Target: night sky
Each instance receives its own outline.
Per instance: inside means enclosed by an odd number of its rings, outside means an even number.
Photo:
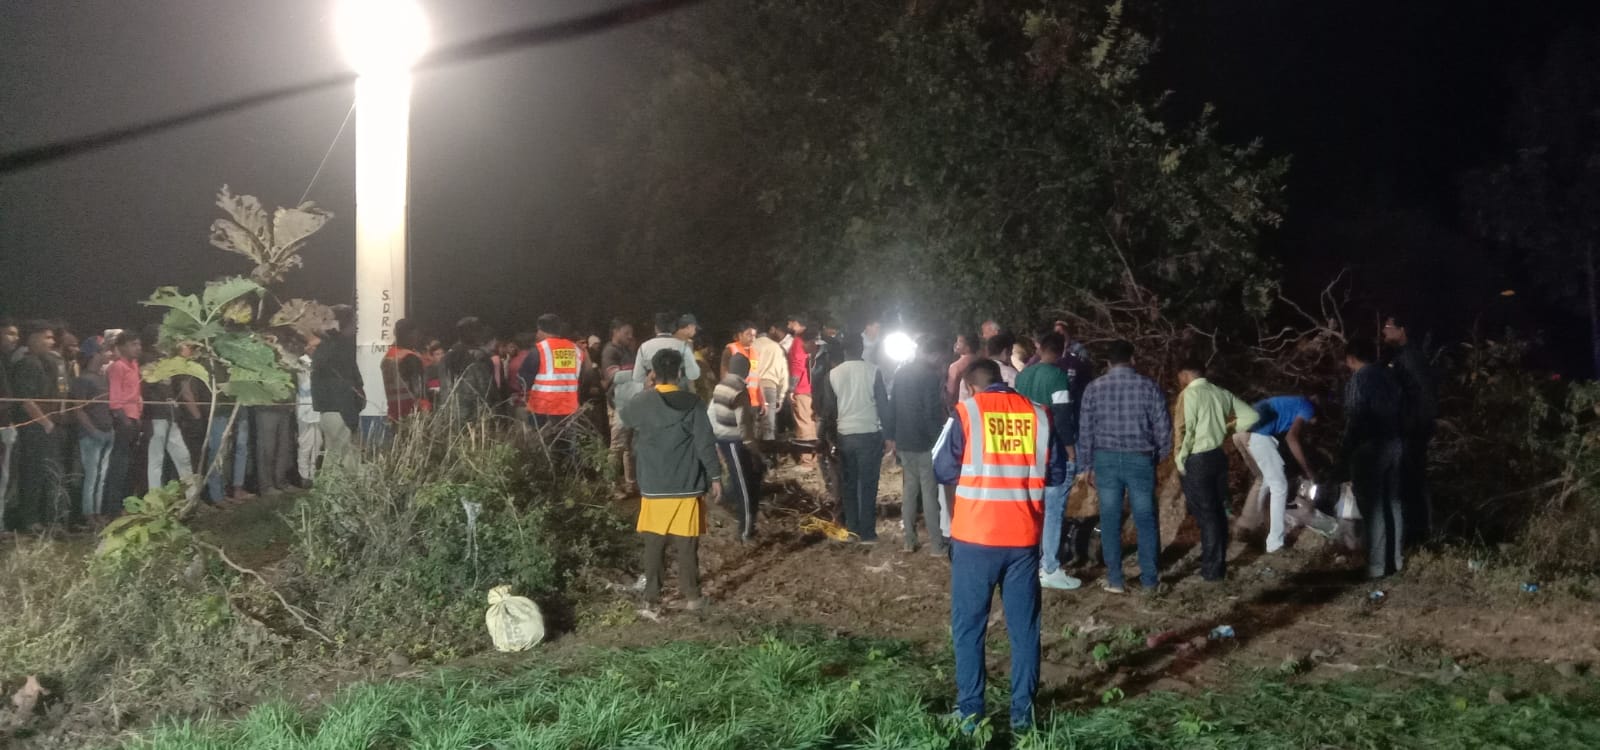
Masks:
[[[1352,267],[1360,304],[1412,296],[1441,311],[1437,325],[1451,334],[1508,323],[1550,329],[1557,352],[1571,339],[1581,362],[1583,322],[1548,310],[1529,289],[1508,300],[1497,294],[1522,282],[1515,267],[1463,232],[1456,202],[1462,172],[1504,156],[1506,114],[1518,75],[1536,67],[1550,38],[1567,25],[1595,26],[1600,2],[1208,0],[1166,3],[1157,29],[1164,48],[1148,80],[1153,90],[1174,89],[1170,115],[1191,117],[1203,101],[1216,103],[1224,137],[1237,142],[1260,136],[1271,152],[1292,154],[1288,220],[1266,245],[1283,263],[1291,292],[1313,292],[1342,267]],[[411,207],[413,314],[437,330],[464,313],[479,313],[503,329],[526,328],[546,308],[597,325],[604,319],[611,270],[584,263],[585,250],[609,244],[613,220],[593,196],[590,160],[620,106],[619,83],[648,73],[631,60],[632,30],[497,57],[420,75],[414,96]],[[214,193],[224,183],[269,205],[291,205],[300,197],[351,104],[350,91],[330,91],[240,113],[0,178],[0,311],[12,315],[64,317],[83,330],[150,319],[134,302],[162,283],[194,286],[220,273],[249,269],[206,243]],[[17,0],[0,5],[0,151],[90,133],[342,70],[328,18],[333,0],[78,0],[73,3]],[[338,216],[315,240],[287,292],[331,302],[348,300],[353,282],[353,143],[347,130],[309,196]],[[437,43],[597,9],[597,1],[437,0],[427,3]]]

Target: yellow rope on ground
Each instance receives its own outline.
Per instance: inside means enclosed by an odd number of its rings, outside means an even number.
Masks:
[[[803,533],[820,533],[836,541],[850,541],[854,535],[843,527],[816,516],[811,515],[802,519],[799,524],[799,530]]]

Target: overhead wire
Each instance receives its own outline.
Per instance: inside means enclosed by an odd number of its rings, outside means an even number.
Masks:
[[[356,77],[354,72],[345,72],[278,87],[144,122],[87,135],[19,149],[0,155],[0,176],[128,142],[146,136],[179,128],[221,116],[325,90],[352,85]],[[567,19],[510,30],[436,48],[422,57],[412,69],[424,71],[489,57],[528,47],[575,39],[634,24],[701,3],[706,0],[645,0]]]

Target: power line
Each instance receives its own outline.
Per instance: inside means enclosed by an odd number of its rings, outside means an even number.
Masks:
[[[276,88],[206,106],[186,112],[98,133],[18,150],[0,156],[0,175],[5,175],[247,109],[324,90],[352,85],[356,76],[347,72]],[[438,48],[422,57],[414,69],[428,70],[479,59],[527,47],[574,39],[629,25],[700,3],[705,0],[644,0],[632,4],[556,22],[520,28]]]
[[[308,183],[297,205],[304,204],[337,144],[356,109],[356,103],[353,101],[351,106],[317,168]]]

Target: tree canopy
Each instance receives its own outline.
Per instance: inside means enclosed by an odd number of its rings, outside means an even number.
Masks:
[[[1089,3],[910,3],[905,6],[832,0],[756,0],[745,3],[713,3],[673,18],[651,41],[649,53],[661,74],[642,85],[601,164],[600,190],[618,215],[617,263],[645,262],[697,280],[695,289],[645,287],[640,295],[654,305],[712,297],[728,309],[704,311],[712,318],[744,315],[759,298],[768,314],[824,308],[842,316],[895,314],[941,322],[993,317],[1017,328],[1085,293],[1113,295],[1134,279],[1159,297],[1165,311],[1199,319],[1242,310],[1264,310],[1272,298],[1273,267],[1256,252],[1259,232],[1278,223],[1286,162],[1263,157],[1258,144],[1238,146],[1218,142],[1209,108],[1193,122],[1163,120],[1162,97],[1148,95],[1138,80],[1156,45],[1128,24],[1121,1],[1107,7]],[[777,273],[777,288],[755,283]]]

